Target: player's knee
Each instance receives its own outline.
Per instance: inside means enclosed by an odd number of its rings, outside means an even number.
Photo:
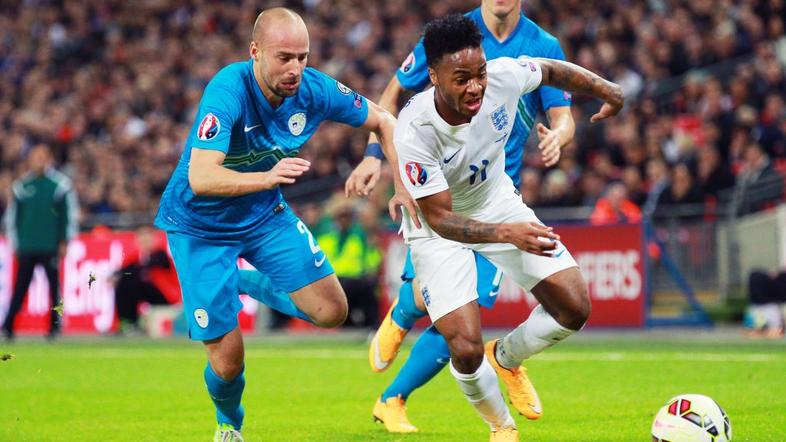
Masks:
[[[586,284],[582,281],[580,284],[576,284],[570,288],[570,301],[562,313],[562,325],[567,328],[574,330],[580,330],[589,318],[591,311],[591,304],[589,295]]]
[[[484,351],[482,341],[475,342],[471,340],[463,338],[455,338],[449,343],[451,354],[451,361],[453,365],[459,372],[466,373],[475,373],[482,363],[484,355]]]
[[[346,298],[342,297],[334,300],[324,302],[316,312],[311,317],[315,325],[325,328],[333,328],[341,326],[346,320],[348,313],[348,307]]]
[[[230,357],[228,358],[221,358],[210,363],[211,367],[217,376],[227,381],[231,381],[241,374],[244,365],[242,357],[240,358]]]

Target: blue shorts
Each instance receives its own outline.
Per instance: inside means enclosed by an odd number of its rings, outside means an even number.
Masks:
[[[289,293],[293,292],[329,275],[334,274],[334,270],[305,224],[298,218],[293,216],[293,222],[263,235],[234,240],[220,240],[200,238],[179,232],[167,232],[168,241],[182,291],[184,311],[188,324],[190,338],[196,340],[211,340],[224,335],[238,326],[238,314],[242,308],[238,287],[239,279],[238,258],[243,258],[271,279],[274,286]]]
[[[473,251],[475,258],[477,273],[477,282],[478,304],[482,307],[491,309],[496,300],[503,274],[492,263],[479,253]],[[406,281],[412,281],[415,277],[415,273],[411,258],[411,252],[408,251],[401,278]]]

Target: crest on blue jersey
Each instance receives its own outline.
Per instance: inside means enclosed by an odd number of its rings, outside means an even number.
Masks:
[[[415,52],[410,52],[410,53],[404,61],[400,67],[400,69],[403,73],[407,73],[415,66],[416,60],[414,53]]]
[[[426,183],[427,179],[427,173],[425,169],[419,163],[415,162],[409,162],[405,164],[405,170],[406,174],[410,181],[414,186],[420,186]]]
[[[509,115],[504,105],[501,105],[491,113],[490,118],[493,126],[497,131],[501,131],[505,129],[509,125],[510,121]]]
[[[342,83],[338,81],[336,81],[337,89],[344,95],[349,95],[352,91],[351,89]]]
[[[220,123],[217,117],[211,113],[207,113],[203,118],[198,128],[197,135],[198,139],[203,141],[207,141],[214,138],[220,131]]]
[[[289,119],[288,123],[288,127],[291,134],[295,136],[299,136],[304,130],[306,125],[306,117],[305,113],[300,112],[292,115]]]

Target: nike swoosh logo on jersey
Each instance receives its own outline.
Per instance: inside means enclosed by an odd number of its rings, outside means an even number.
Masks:
[[[314,263],[317,268],[321,267],[325,261],[326,257],[323,253],[323,255],[319,260],[315,259]]]
[[[463,148],[463,145],[462,148],[459,149],[455,152],[449,157],[443,159],[444,163],[444,164],[448,164]]]
[[[249,132],[254,129],[261,126],[263,124],[256,124],[258,125],[250,126],[244,126],[244,132],[248,133]]]

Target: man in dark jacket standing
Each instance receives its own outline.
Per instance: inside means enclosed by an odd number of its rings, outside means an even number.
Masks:
[[[3,330],[8,341],[14,338],[14,320],[21,307],[32,278],[35,266],[39,264],[44,266],[48,278],[51,303],[53,308],[59,304],[59,283],[58,264],[65,252],[67,241],[75,235],[77,230],[77,202],[75,193],[70,179],[50,166],[51,156],[49,148],[44,145],[37,145],[30,150],[28,158],[29,172],[12,184],[12,195],[6,214],[7,235],[17,258],[17,269],[14,290],[8,313],[3,325]],[[53,309],[50,314],[50,328],[48,337],[53,338],[59,332],[58,313]]]

